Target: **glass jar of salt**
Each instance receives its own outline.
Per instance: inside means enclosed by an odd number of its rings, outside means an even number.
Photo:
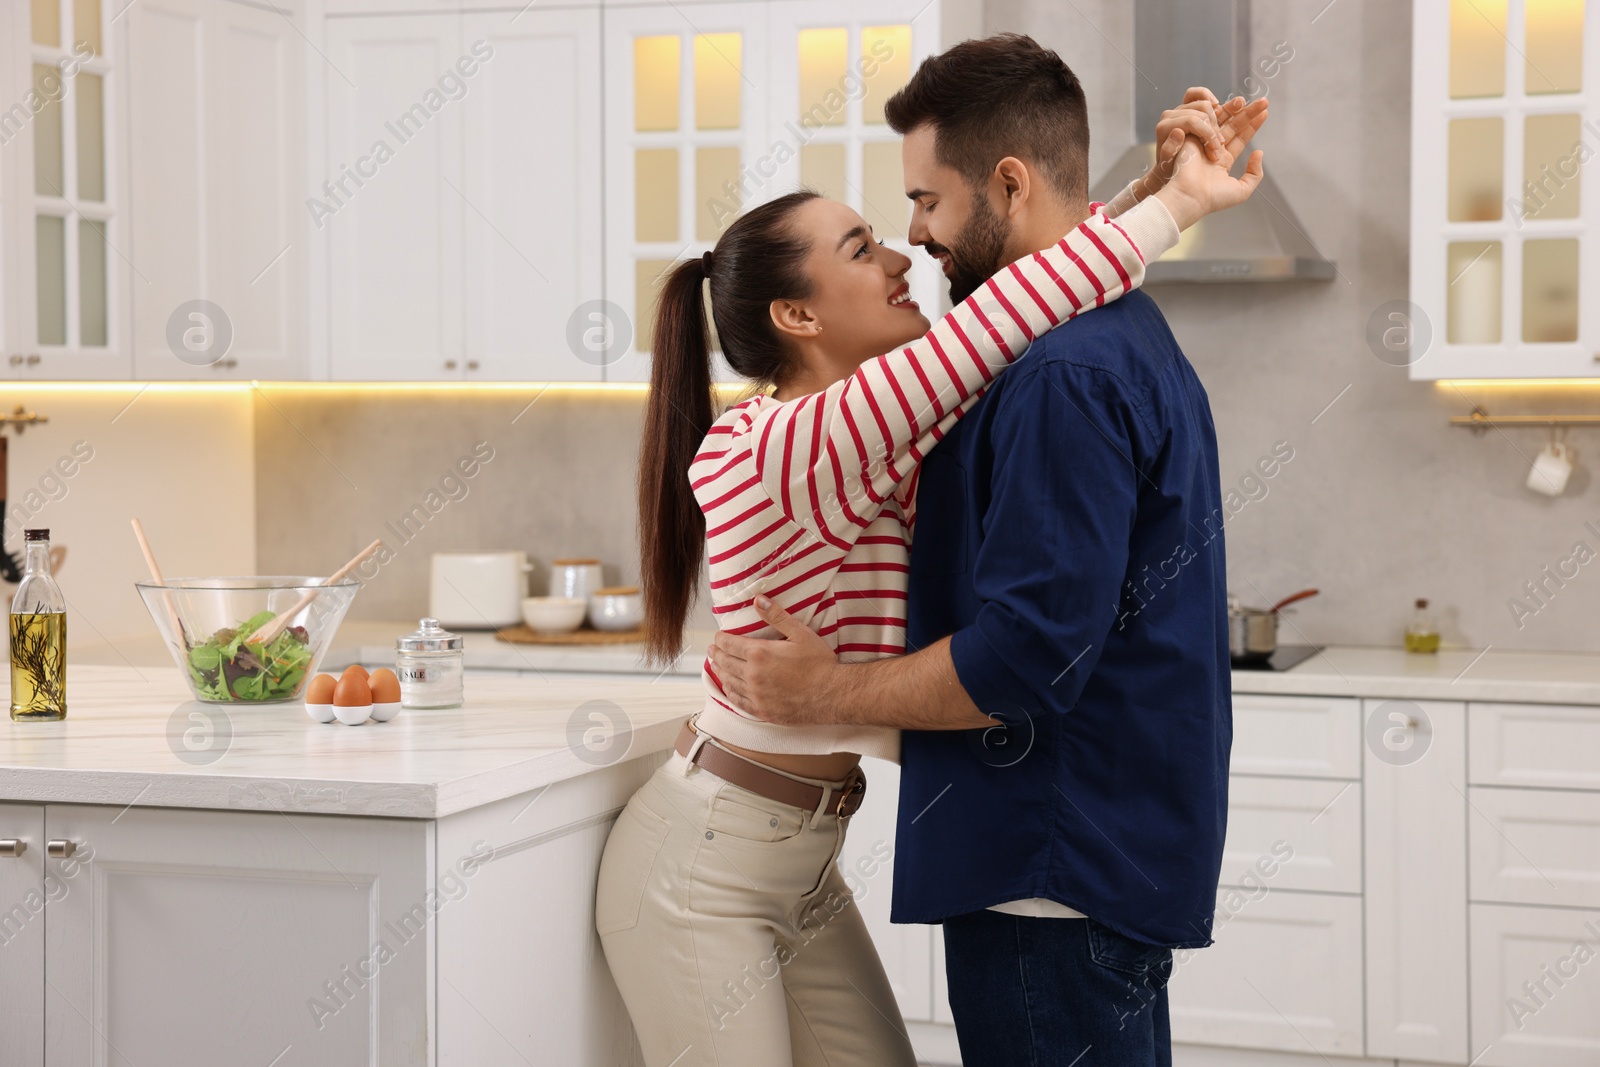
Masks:
[[[464,658],[462,637],[444,630],[435,618],[422,618],[417,631],[398,638],[396,670],[401,690],[401,703],[404,708],[433,709],[457,707],[463,703]]]

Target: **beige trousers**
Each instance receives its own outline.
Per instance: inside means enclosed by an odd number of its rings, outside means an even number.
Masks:
[[[835,863],[849,822],[770,800],[733,785],[673,754],[628,803],[608,839],[599,874],[595,919],[608,963],[638,1033],[648,1067],[914,1067],[915,1059],[892,991],[855,902]]]

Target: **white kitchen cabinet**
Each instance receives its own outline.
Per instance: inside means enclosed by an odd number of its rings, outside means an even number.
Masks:
[[[130,371],[128,291],[137,270],[128,255],[126,141],[126,35],[109,4],[7,3],[0,10],[0,89],[6,110],[0,128],[6,151],[0,155],[0,317],[5,351],[0,356],[0,378],[21,380],[126,379]]]
[[[1472,705],[1474,737],[1484,741],[1471,747],[1469,777],[1473,785],[1590,790],[1600,790],[1600,718],[1592,707],[1564,705],[1477,703]]]
[[[1224,918],[1219,914],[1214,946],[1179,956],[1169,985],[1173,1041],[1308,1053],[1361,1055],[1363,1045],[1362,964],[1362,898],[1270,889]],[[1229,890],[1219,895],[1219,913],[1231,906],[1224,903]]]
[[[506,0],[448,0],[448,4],[435,0],[322,0],[324,12],[330,15],[385,15],[415,13],[436,13],[446,6],[464,12],[482,12],[503,13],[505,20],[509,21],[520,12],[528,13],[523,4],[508,4]],[[600,0],[560,0],[559,5],[549,5],[563,8],[586,7],[600,7]]]
[[[593,908],[598,870],[605,842],[623,804],[666,758],[665,752],[625,761],[532,794],[511,797],[439,821],[437,840],[439,895],[453,902],[438,914],[438,1067],[477,1067],[488,1064],[557,1064],[578,1067],[644,1067],[630,1019],[610,975],[594,925]],[[488,855],[478,872],[467,878],[454,877],[464,857]]]
[[[0,952],[0,1032],[6,1036],[0,1043],[0,1067],[40,1067],[44,1058],[44,982],[45,909],[48,900],[65,886],[56,873],[47,885],[43,806],[19,803],[0,803],[0,839],[20,842],[21,853],[0,855]]]
[[[1427,719],[1392,725],[1406,732],[1405,743],[1383,748],[1384,753],[1426,743],[1426,748],[1415,762],[1395,763],[1368,748],[1364,767],[1366,878],[1366,990],[1368,1055],[1463,1064],[1467,1059],[1467,948],[1466,941],[1468,814],[1466,791],[1467,712],[1463,703],[1426,702],[1419,704]],[[1365,701],[1369,716],[1384,702]]]
[[[607,356],[606,381],[646,381],[658,282],[677,260],[705,252],[738,213],[789,190],[761,178],[756,167],[770,151],[769,2],[746,2],[616,8],[605,13],[605,53],[608,58],[605,104],[606,298],[622,310],[622,321],[603,325],[632,337],[628,345]]]
[[[1359,894],[1362,888],[1361,793],[1357,783],[1309,779],[1238,777],[1230,778],[1227,832],[1222,861],[1221,885],[1250,887],[1268,881],[1274,888]]]
[[[1558,906],[1600,908],[1600,793],[1544,790],[1518,790],[1473,787],[1469,792],[1473,809],[1470,838],[1471,860],[1471,895],[1474,900]]]
[[[127,10],[130,131],[129,261],[138,276],[133,289],[134,377],[157,380],[296,379],[306,377],[305,272],[308,218],[303,200],[305,51],[299,12],[225,0],[144,0]]]
[[[462,281],[462,106],[441,94],[427,99],[441,105],[434,111],[424,99],[462,54],[459,16],[454,13],[326,20],[325,41],[331,72],[326,73],[327,151],[323,159],[324,185],[315,193],[314,248],[328,259],[325,297],[328,342],[317,376],[341,380],[431,380],[461,377],[463,356]]]
[[[77,1067],[92,1063],[276,1063],[283,1067],[343,1067],[357,1062],[440,1067],[519,1062],[595,1067],[639,1067],[643,1062],[593,929],[595,877],[606,838],[621,806],[664,758],[654,752],[436,820],[304,814],[297,807],[366,803],[368,785],[310,787],[242,776],[233,788],[240,804],[267,804],[277,811],[227,811],[61,804],[0,804],[0,835],[27,839],[22,857],[0,860],[0,890],[19,904],[0,917],[0,983],[7,1040],[0,1047],[3,1067]],[[72,843],[72,857],[44,860],[46,839]],[[23,918],[31,892],[42,898],[35,913]]]
[[[92,1063],[260,1063],[341,1064],[364,1062],[426,1064],[431,1030],[429,992],[436,933],[419,915],[428,896],[429,826],[424,822],[278,814],[52,805],[46,808],[46,834],[94,853],[65,896],[50,903],[46,927],[45,1062],[52,1067],[78,1067]]]
[[[1360,777],[1361,757],[1360,702],[1353,699],[1314,697],[1235,694],[1233,705],[1234,736],[1231,757],[1231,774],[1352,779]]]
[[[831,0],[748,0],[738,3],[656,4],[607,8],[606,169],[607,297],[620,308],[634,340],[607,370],[607,381],[647,381],[657,281],[676,261],[706,252],[738,213],[806,185],[856,207],[881,235],[902,250],[909,212],[900,175],[899,139],[882,121],[882,103],[909,77],[917,62],[948,44],[981,32],[981,7],[970,0],[880,0],[852,5]],[[942,276],[924,256],[913,272],[912,285],[924,307],[938,307],[943,298]],[[730,376],[719,360],[717,377]]]
[[[574,357],[567,340],[569,319],[601,295],[599,170],[600,29],[597,10],[529,9],[486,14],[445,13],[328,18],[325,23],[332,74],[325,74],[329,149],[324,164],[330,183],[316,225],[328,262],[325,304],[329,347],[317,360],[321,375],[335,380],[600,381],[600,366]]]
[[[1592,5],[1524,0],[1487,5],[1416,0],[1413,31],[1410,295],[1414,310],[1398,306],[1379,328],[1398,340],[1390,347],[1414,379],[1591,377],[1600,374],[1600,171],[1587,164],[1600,138],[1600,19]],[[1423,330],[1432,338],[1424,350]]]
[[[1600,941],[1600,911],[1475,904],[1471,908],[1471,1040],[1474,1064],[1480,1067],[1590,1067],[1600,1060],[1600,1018],[1593,970],[1600,965],[1594,948]]]
[[[464,213],[464,364],[466,380],[600,381],[600,358],[587,350],[575,353],[569,324],[602,296],[601,109],[600,15],[597,10],[530,9],[514,20],[506,12],[466,16],[461,40],[469,47],[482,40],[495,49],[463,101],[465,163],[460,203]]]

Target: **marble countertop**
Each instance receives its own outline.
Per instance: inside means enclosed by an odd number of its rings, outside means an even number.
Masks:
[[[432,711],[406,709],[394,720],[355,727],[312,722],[299,702],[243,707],[200,704],[194,701],[175,667],[68,666],[68,719],[55,723],[0,724],[0,800],[277,811],[436,819],[584,774],[619,760],[665,750],[703,698],[698,679],[506,675],[468,676],[466,703],[461,708]]]
[[[62,723],[0,724],[0,800],[289,811],[434,819],[577,776],[618,759],[662,751],[702,699],[697,670],[704,634],[671,671],[646,673],[635,646],[513,646],[476,633],[467,640],[468,703],[460,709],[404,712],[392,722],[351,727],[310,722],[299,703],[226,708],[195,702],[158,644],[143,664],[138,649],[116,648],[117,666],[87,663],[76,654],[69,669],[69,718]],[[1286,672],[1235,671],[1234,693],[1600,705],[1600,654],[1449,650],[1423,657],[1390,648],[1333,647]],[[343,629],[326,663],[389,664],[394,624],[353,622]]]
[[[1600,655],[1487,650],[1446,650],[1430,655],[1414,655],[1394,648],[1330,647],[1286,672],[1234,671],[1232,688],[1235,693],[1284,694],[1475,701],[1600,705]]]

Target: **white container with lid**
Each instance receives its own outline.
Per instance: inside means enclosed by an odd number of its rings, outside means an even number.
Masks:
[[[435,618],[422,618],[417,631],[397,639],[396,671],[401,689],[401,706],[407,708],[435,709],[461,706],[464,698],[464,641],[462,637],[444,630]]]
[[[528,574],[532,569],[524,552],[518,551],[434,553],[431,558],[430,577],[430,615],[446,626],[469,629],[488,629],[514,625],[519,622],[521,601],[527,594]]]

